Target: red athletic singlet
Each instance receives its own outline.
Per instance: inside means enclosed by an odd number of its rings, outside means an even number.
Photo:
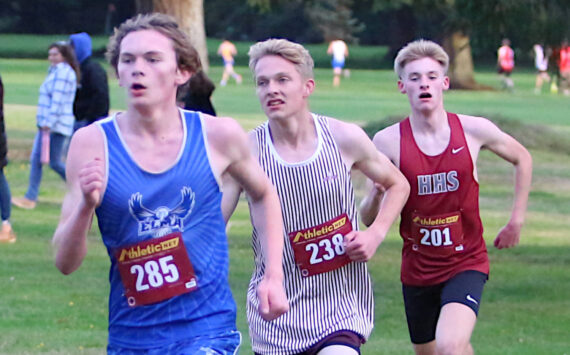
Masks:
[[[404,241],[402,253],[401,279],[404,285],[423,286],[434,285],[446,281],[458,273],[467,270],[474,270],[489,274],[489,265],[487,252],[483,236],[483,229],[479,214],[479,185],[473,176],[474,168],[461,123],[456,114],[447,113],[451,132],[449,145],[440,155],[428,156],[421,151],[414,140],[409,118],[400,123],[400,169],[411,185],[410,196],[401,213],[400,233]]]

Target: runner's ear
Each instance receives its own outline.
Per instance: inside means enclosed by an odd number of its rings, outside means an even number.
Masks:
[[[315,81],[312,79],[308,79],[305,81],[304,88],[303,97],[306,98],[310,96],[313,92],[315,87]]]
[[[397,85],[399,90],[402,94],[406,94],[407,93],[402,80],[398,80]]]
[[[448,76],[444,76],[444,83],[443,90],[448,90],[450,86],[450,80]]]
[[[188,70],[178,68],[176,71],[176,84],[179,86],[185,84],[190,78],[194,73]]]

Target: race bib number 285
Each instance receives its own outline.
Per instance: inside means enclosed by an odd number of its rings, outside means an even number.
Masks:
[[[306,277],[334,270],[352,262],[346,254],[344,246],[344,236],[353,230],[348,215],[344,214],[320,225],[306,229],[289,233],[290,242],[293,249],[296,262],[301,271],[302,275]]]
[[[162,237],[149,240],[133,245],[120,248],[116,254],[120,274],[125,289],[125,293],[129,306],[133,307],[160,302],[178,295],[192,291],[197,288],[197,284],[195,274],[184,245],[181,233],[177,232]]]

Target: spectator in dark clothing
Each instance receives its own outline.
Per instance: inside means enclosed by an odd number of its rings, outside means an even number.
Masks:
[[[84,32],[70,35],[70,43],[74,47],[77,59],[80,64],[81,76],[81,80],[78,87],[74,103],[74,115],[76,119],[74,130],[78,129],[92,123],[98,119],[106,117],[109,111],[109,89],[108,85],[107,74],[101,65],[91,57],[92,53],[92,42],[90,37],[87,33]]]
[[[4,174],[4,168],[7,164],[7,149],[8,151],[5,129],[3,107],[4,89],[1,77],[0,78],[0,209],[2,222],[0,232],[0,243],[12,243],[16,241],[16,237],[13,231],[9,220],[11,213],[11,193],[9,185]]]
[[[215,110],[211,102],[211,96],[215,88],[214,84],[203,71],[199,71],[193,75],[187,83],[180,87],[178,94],[178,101],[180,106],[187,110],[197,111],[216,116]]]

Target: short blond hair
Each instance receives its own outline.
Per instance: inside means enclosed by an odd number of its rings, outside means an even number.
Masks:
[[[438,62],[443,68],[444,75],[447,73],[449,65],[449,56],[441,46],[432,41],[421,39],[409,43],[399,50],[394,62],[394,70],[400,79],[401,79],[404,68],[409,62],[425,58],[430,58]]]
[[[110,38],[107,48],[106,57],[116,73],[120,52],[121,41],[130,33],[145,30],[154,30],[158,32],[172,40],[176,56],[178,68],[184,70],[194,73],[201,69],[201,63],[198,52],[191,44],[189,37],[180,29],[175,19],[171,16],[159,13],[153,13],[149,14],[140,14],[125,21],[117,28],[115,28],[114,33]]]
[[[308,79],[314,78],[313,67],[314,69],[314,62],[308,50],[301,45],[284,39],[270,39],[257,43],[251,46],[248,53],[249,57],[249,66],[255,77],[255,67],[261,58],[268,55],[275,55],[283,58],[294,64],[296,68],[303,78]]]

